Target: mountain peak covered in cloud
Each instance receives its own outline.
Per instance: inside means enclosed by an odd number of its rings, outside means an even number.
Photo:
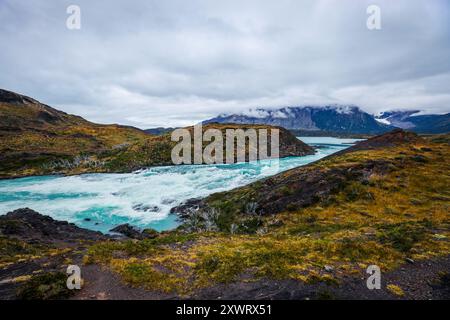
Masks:
[[[250,108],[243,111],[237,113],[237,114],[251,118],[265,118],[269,117],[283,119],[289,118],[293,113],[294,110],[304,109],[311,110],[332,110],[340,114],[351,114],[362,110],[359,107],[354,105],[349,105],[331,104],[322,106],[321,105],[305,106],[274,107],[268,108],[261,107],[255,108]],[[219,117],[225,117],[234,115],[232,113],[222,113]]]
[[[359,107],[352,105],[316,105],[314,106],[284,107],[282,108],[260,108],[252,109],[234,114],[222,114],[217,117],[205,121],[202,123],[210,123],[214,122],[223,123],[254,124],[266,124],[278,126],[293,130],[321,131],[349,133],[378,133],[387,131],[391,127],[379,123],[369,114],[363,111]]]

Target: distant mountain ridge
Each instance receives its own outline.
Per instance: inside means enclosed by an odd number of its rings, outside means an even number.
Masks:
[[[280,126],[290,130],[318,132],[327,132],[341,134],[378,134],[386,132],[396,128],[406,129],[421,133],[444,133],[450,131],[450,114],[438,115],[414,115],[420,112],[419,110],[393,111],[384,112],[375,116],[364,111],[356,105],[326,105],[324,106],[308,106],[286,107],[277,109],[269,108],[262,108],[250,109],[241,113],[229,114],[222,114],[217,117],[205,121],[202,123],[210,123],[214,122],[221,123],[252,124],[264,124]]]
[[[383,112],[375,116],[376,120],[386,125],[391,125],[399,128],[411,130],[420,133],[443,133],[450,132],[450,113],[444,114],[440,114],[420,115],[420,110],[397,110],[391,111]]]
[[[171,127],[166,127],[168,128],[162,127],[157,127],[155,128],[151,128],[143,130],[145,132],[149,134],[156,135],[162,135],[171,132],[177,128]]]
[[[314,106],[286,107],[278,109],[266,109],[262,108],[252,109],[246,112],[239,114],[223,115],[204,121],[204,123],[209,123],[213,122],[224,123],[228,122],[233,123],[266,124],[280,126],[292,130],[299,130],[322,131],[341,133],[348,133],[375,134],[390,131],[392,127],[376,121],[372,115],[361,110],[359,107],[351,105],[330,105],[318,107]]]

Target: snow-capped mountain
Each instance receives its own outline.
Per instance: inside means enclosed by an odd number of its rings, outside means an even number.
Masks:
[[[375,119],[380,122],[380,123],[414,131],[420,133],[441,133],[450,132],[450,113],[439,115],[434,114],[426,115],[421,115],[421,110],[400,110],[396,111],[388,111],[375,115]]]
[[[328,105],[326,106],[312,106],[286,107],[278,109],[258,108],[254,109],[250,109],[244,112],[236,114],[223,114],[215,118],[204,121],[204,123],[218,122],[223,123],[254,124],[265,124],[279,126],[292,130],[322,131],[340,133],[357,133],[374,134],[389,131],[393,127],[376,121],[373,116],[365,112],[358,107],[353,105]]]
[[[375,119],[381,123],[394,126],[399,128],[406,129],[413,128],[414,124],[408,120],[409,117],[420,112],[420,110],[401,110],[397,111],[393,110],[394,111],[389,111],[381,112],[377,115],[375,115]]]

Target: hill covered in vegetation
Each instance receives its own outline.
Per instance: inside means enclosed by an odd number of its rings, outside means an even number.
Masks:
[[[118,125],[103,125],[90,122],[78,116],[68,114],[41,103],[31,98],[12,92],[0,89],[0,178],[9,178],[34,175],[57,174],[74,174],[98,172],[127,172],[151,166],[172,164],[171,153],[175,143],[171,141],[170,132],[162,135],[151,135],[136,128]],[[299,141],[285,129],[280,128],[280,156],[299,156],[313,153],[313,149]],[[274,128],[267,126],[208,124],[203,130],[214,128],[222,129],[229,128]]]

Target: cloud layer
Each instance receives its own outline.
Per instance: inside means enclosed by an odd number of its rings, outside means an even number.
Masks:
[[[266,0],[227,1],[211,0],[94,1],[82,0],[73,1],[1,0],[0,5],[0,71],[0,87],[28,95],[62,110],[83,116],[90,120],[105,123],[117,122],[141,127],[188,125],[220,113],[238,112],[251,107],[269,107],[332,103],[357,104],[370,113],[389,109],[418,108],[430,113],[450,112],[450,5],[447,0],[380,0],[376,2],[381,8],[382,30],[371,31],[366,28],[366,8],[373,1],[331,0]],[[66,29],[67,8],[72,3],[81,7],[81,30]]]

